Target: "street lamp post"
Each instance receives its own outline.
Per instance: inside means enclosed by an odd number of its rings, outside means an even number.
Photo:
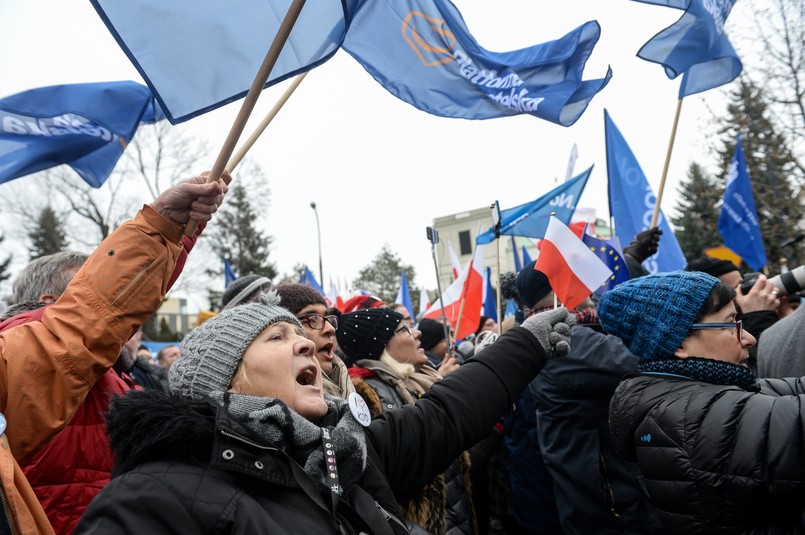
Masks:
[[[324,287],[323,268],[322,258],[321,241],[321,236],[319,218],[317,210],[317,206],[315,202],[311,202],[310,205],[313,210],[316,217],[317,234],[318,242],[319,269],[320,281],[321,286]]]

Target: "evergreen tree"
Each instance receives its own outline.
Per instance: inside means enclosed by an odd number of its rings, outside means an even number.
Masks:
[[[752,185],[753,193],[768,261],[769,274],[779,273],[782,262],[790,263],[796,261],[798,255],[791,248],[781,249],[781,243],[799,234],[797,227],[803,219],[803,208],[795,194],[796,189],[792,181],[796,174],[796,162],[783,136],[778,131],[775,124],[770,120],[766,102],[760,88],[746,79],[741,79],[739,85],[730,95],[730,102],[719,133],[724,146],[718,153],[724,178],[733,162],[737,134],[741,134],[743,150]]]
[[[35,227],[28,234],[32,243],[29,252],[30,259],[33,260],[38,258],[65,250],[67,243],[66,235],[63,229],[63,226],[56,213],[50,206],[46,206],[41,211],[35,222]]]
[[[419,290],[415,285],[415,270],[413,266],[402,263],[400,257],[391,251],[388,244],[384,244],[381,250],[371,263],[362,269],[354,281],[353,286],[373,294],[389,304],[393,303],[399,290],[401,282],[401,272],[405,272],[413,299],[415,292],[418,296]]]
[[[201,236],[207,238],[210,247],[218,258],[227,258],[238,276],[256,274],[273,279],[277,276],[276,266],[269,260],[270,246],[274,239],[255,227],[257,211],[251,200],[249,191],[242,182],[235,181],[230,188],[225,200],[216,216],[214,225]],[[219,277],[223,281],[223,265],[219,259],[218,269],[207,269],[208,274]]]
[[[679,199],[675,208],[676,215],[670,218],[674,226],[678,242],[686,258],[692,260],[703,256],[705,249],[723,244],[723,240],[717,232],[717,224],[719,215],[717,205],[722,199],[724,186],[717,184],[715,180],[707,174],[701,166],[694,162],[689,167],[686,181],[681,182],[678,188]]]

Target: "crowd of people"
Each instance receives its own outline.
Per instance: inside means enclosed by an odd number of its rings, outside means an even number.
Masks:
[[[231,176],[211,183],[202,175],[169,188],[109,236],[90,256],[64,252],[34,260],[17,275],[8,307],[0,319],[0,429],[1,533],[273,533],[396,534],[787,533],[805,532],[805,343],[800,341],[805,314],[798,297],[755,273],[748,282],[732,262],[708,258],[692,260],[684,270],[649,275],[641,264],[657,251],[661,230],[644,230],[623,250],[631,279],[569,311],[558,302],[549,279],[532,264],[502,277],[501,294],[516,301],[518,314],[500,324],[484,315],[468,340],[455,340],[449,320],[414,319],[403,305],[357,296],[338,310],[309,285],[273,282],[259,273],[240,277],[223,292],[220,309],[175,344],[161,348],[155,361],[141,341],[141,325],[154,313],[183,268],[198,237],[223,200]],[[192,236],[183,232],[189,221],[200,223]]]

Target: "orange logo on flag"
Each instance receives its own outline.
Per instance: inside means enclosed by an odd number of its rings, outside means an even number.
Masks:
[[[454,60],[452,53],[452,46],[456,41],[454,34],[447,29],[443,19],[436,19],[417,11],[412,11],[407,14],[402,23],[402,32],[403,36],[424,65],[429,67],[446,64]]]

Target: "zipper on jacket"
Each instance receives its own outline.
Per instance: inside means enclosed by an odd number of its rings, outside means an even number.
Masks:
[[[14,535],[15,531],[6,496],[5,491],[1,486],[0,489],[0,501],[2,504],[2,513],[3,517],[0,521],[2,521],[3,526],[0,526],[0,533],[9,533],[10,535]],[[4,436],[3,436],[2,440],[6,440]],[[6,527],[8,528],[6,531]]]
[[[610,505],[610,511],[615,518],[615,519],[620,520],[620,515],[616,509],[616,504],[614,494],[612,490],[608,475],[608,473],[603,455],[603,453],[599,451],[600,471],[605,492]]]
[[[402,528],[405,532],[410,534],[410,532],[404,522],[403,522],[395,516],[390,513],[383,508],[376,500],[375,502],[376,506],[380,511],[384,518],[388,523],[389,519]]]
[[[222,429],[219,429],[219,432],[223,435],[249,445],[266,451],[279,451],[278,449],[272,446],[265,446],[241,436],[226,431]]]
[[[123,295],[147,272],[150,268],[156,264],[159,259],[153,259],[149,264],[139,271],[135,277],[131,280],[118,292],[110,303],[110,305],[116,304],[121,297]]]

